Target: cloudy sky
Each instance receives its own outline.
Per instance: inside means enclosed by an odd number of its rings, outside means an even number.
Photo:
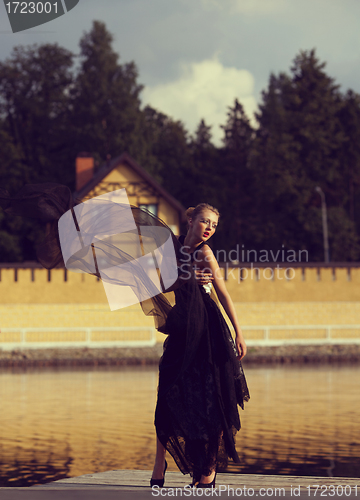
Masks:
[[[84,31],[90,31],[93,20],[102,20],[115,38],[114,47],[121,57],[120,62],[135,61],[139,71],[139,82],[145,86],[142,96],[143,101],[176,119],[182,120],[189,131],[193,132],[202,117],[211,126],[215,142],[219,143],[223,134],[218,125],[225,122],[227,109],[237,96],[251,119],[261,99],[261,91],[266,87],[270,73],[289,72],[293,59],[300,51],[315,48],[319,59],[327,63],[326,70],[344,90],[351,88],[360,93],[360,0],[80,0],[78,6],[64,16],[31,30],[12,34],[4,3],[0,1],[0,61],[7,58],[15,45],[55,42],[77,53],[79,40]]]

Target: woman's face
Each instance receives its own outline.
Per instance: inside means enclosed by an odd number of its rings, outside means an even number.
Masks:
[[[190,226],[192,229],[193,234],[203,241],[207,241],[214,233],[217,227],[218,223],[218,217],[215,213],[210,210],[204,210],[193,220],[192,218],[189,222]]]

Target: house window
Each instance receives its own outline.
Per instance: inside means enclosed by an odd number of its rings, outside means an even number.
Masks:
[[[151,213],[152,214],[157,217],[158,213],[158,205],[156,204],[140,204],[139,207],[140,209],[144,209]]]

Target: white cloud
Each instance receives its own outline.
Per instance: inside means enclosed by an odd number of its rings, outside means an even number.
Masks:
[[[232,106],[236,97],[241,102],[249,118],[253,120],[253,114],[257,107],[256,100],[254,96],[254,78],[249,71],[232,67],[224,67],[216,57],[201,62],[182,65],[180,78],[176,81],[151,87],[145,87],[142,98],[143,104],[147,104],[177,120],[182,120],[191,134],[195,131],[202,118],[208,125],[212,125],[213,140],[215,144],[220,145],[223,132],[218,125],[224,125],[227,118],[228,106]]]
[[[286,5],[286,0],[201,0],[203,7],[207,10],[213,10],[215,9],[246,14],[256,14],[265,15],[274,12],[282,11]]]
[[[283,10],[286,5],[286,0],[233,0],[234,5],[236,10],[243,13],[263,14],[267,14],[273,12],[278,12]]]

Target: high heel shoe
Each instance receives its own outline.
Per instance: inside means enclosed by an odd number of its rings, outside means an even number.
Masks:
[[[214,479],[209,483],[203,483],[199,482],[196,484],[194,485],[198,488],[215,488],[216,480],[216,473],[215,471]]]
[[[192,476],[192,482],[188,485],[193,488],[194,486],[195,488],[198,483],[199,483],[201,478],[201,474],[194,474],[193,478]]]
[[[161,488],[162,488],[164,484],[165,475],[165,473],[167,469],[167,465],[168,465],[166,460],[165,459],[164,477],[164,478],[160,479],[150,479],[150,487],[157,486]]]

